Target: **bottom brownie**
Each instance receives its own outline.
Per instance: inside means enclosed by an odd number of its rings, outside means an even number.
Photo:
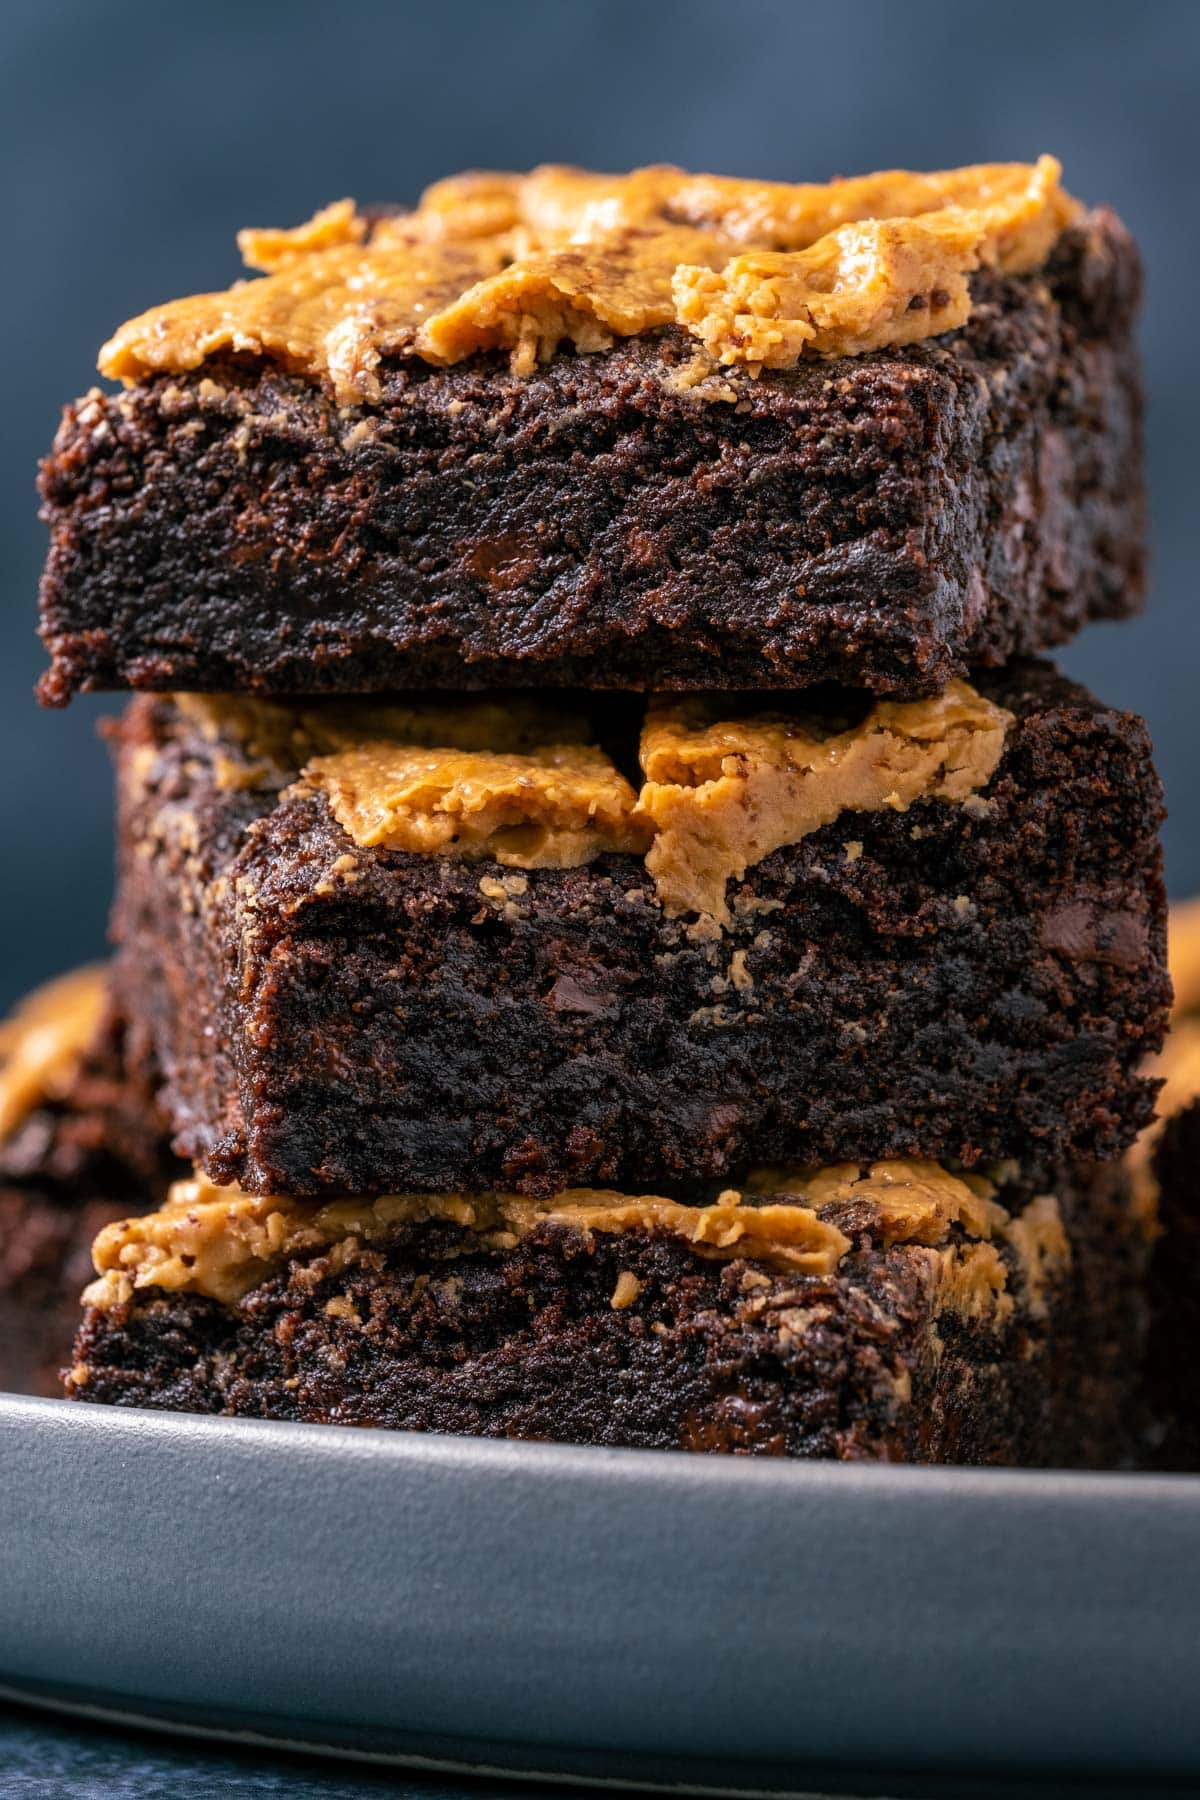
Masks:
[[[932,1165],[891,1163],[764,1179],[754,1191],[699,1206],[581,1191],[544,1203],[496,1195],[306,1204],[252,1197],[197,1181],[178,1185],[164,1211],[103,1233],[67,1392],[79,1398],[124,1405],[593,1444],[852,1459],[1113,1466],[1129,1459],[1145,1325],[1143,1283],[1147,1246],[1119,1168],[1096,1169],[1053,1186],[1002,1173],[992,1182]]]
[[[108,1005],[106,970],[89,967],[38,989],[0,1027],[0,1390],[53,1395],[61,1393],[61,1372],[78,1324],[79,1294],[91,1276],[91,1241],[105,1224],[127,1213],[153,1206],[178,1166],[170,1154],[162,1122],[148,1094],[131,1079],[124,1065],[122,1032]]]

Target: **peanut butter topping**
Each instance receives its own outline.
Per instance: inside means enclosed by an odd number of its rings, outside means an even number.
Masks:
[[[520,194],[522,185],[528,178],[517,174],[494,171],[469,171],[438,181],[425,190],[416,213],[385,222],[384,233],[408,227],[432,241],[493,237],[512,232],[521,224]]]
[[[221,352],[263,357],[301,375],[327,379],[339,404],[374,403],[380,398],[378,367],[383,358],[412,350],[423,321],[505,263],[499,239],[372,247],[349,244],[286,256],[273,273],[219,293],[200,295],[157,308],[125,324],[104,347],[98,363],[102,374],[132,382],[160,372],[189,372]],[[251,243],[261,251],[261,240],[274,234],[252,232]]]
[[[432,318],[417,340],[418,353],[429,362],[451,365],[483,350],[508,349],[514,374],[528,376],[566,340],[581,354],[609,348],[618,337],[634,336],[671,323],[677,313],[671,284],[683,264],[701,263],[701,271],[725,262],[728,245],[685,228],[667,227],[608,242],[526,255],[464,294],[459,301]]]
[[[298,772],[306,785],[325,794],[334,817],[355,844],[432,855],[488,859],[517,868],[574,867],[608,851],[642,854],[667,914],[699,913],[727,925],[726,885],[774,851],[851,811],[905,810],[919,799],[961,803],[987,784],[995,770],[1012,716],[957,680],[936,698],[915,702],[876,702],[856,724],[783,710],[736,716],[728,699],[700,696],[651,702],[641,731],[640,757],[645,779],[637,796],[606,751],[580,741],[588,726],[551,702],[473,698],[405,704],[352,701],[305,708],[241,697],[178,695],[175,703],[216,748],[215,777],[222,787],[282,786]]]
[[[0,1139],[8,1136],[38,1105],[64,1097],[77,1073],[82,1059],[99,1031],[106,1001],[106,971],[103,965],[83,967],[34,990],[0,1026]]]
[[[635,815],[636,796],[603,751],[587,745],[547,745],[527,754],[410,749],[378,739],[332,755],[315,757],[305,765],[304,780],[326,794],[334,817],[356,844],[424,854],[484,857],[517,868],[577,867],[605,851],[642,851],[648,830]]]
[[[697,337],[713,363],[745,363],[753,370],[791,367],[805,355],[846,356],[914,342],[962,326],[970,315],[969,273],[985,262],[1019,274],[1040,265],[1070,213],[1059,206],[1058,165],[1044,157],[1023,180],[997,185],[979,205],[952,202],[911,217],[890,216],[840,225],[801,250],[748,252],[730,260],[723,268],[679,266],[672,283],[676,319]]]
[[[735,723],[722,718],[711,700],[701,697],[652,704],[643,730],[641,757],[646,779],[638,799],[639,812],[653,821],[655,836],[645,859],[667,913],[701,912],[727,924],[726,884],[775,850],[795,842],[848,811],[905,810],[918,799],[963,800],[986,785],[995,771],[1012,716],[957,680],[936,698],[911,703],[877,702],[859,724],[830,733],[817,720],[766,712]]]
[[[1047,1288],[1070,1266],[1070,1246],[1054,1196],[1037,1196],[1013,1216],[996,1200],[997,1184],[989,1175],[952,1171],[935,1162],[912,1160],[883,1161],[863,1170],[853,1163],[798,1173],[763,1170],[752,1177],[751,1188],[767,1193],[800,1188],[821,1217],[838,1221],[848,1230],[857,1208],[865,1204],[871,1216],[870,1232],[886,1249],[898,1244],[928,1249],[936,1311],[1003,1325],[1015,1309],[1015,1296],[1008,1290],[1008,1268],[1000,1249],[1006,1244],[1016,1256],[1024,1304],[1034,1318],[1045,1314]]]
[[[697,337],[713,363],[745,363],[753,369],[790,367],[807,354],[846,356],[909,343],[964,325],[971,312],[967,273],[979,264],[982,239],[975,215],[952,209],[923,218],[843,226],[803,252],[750,251],[727,262],[721,270],[683,265],[674,272],[672,289],[677,319]]]
[[[357,215],[353,200],[343,199],[322,209],[301,226],[289,229],[245,229],[237,233],[238,248],[246,265],[252,269],[270,273],[310,254],[336,247],[361,244],[367,236],[367,222]]]
[[[894,1243],[943,1244],[956,1226],[978,1239],[990,1238],[1009,1217],[995,1199],[996,1185],[988,1176],[967,1172],[957,1173],[929,1160],[891,1159],[865,1167],[851,1163],[797,1171],[763,1170],[755,1171],[748,1186],[755,1193],[801,1192],[817,1210],[848,1208],[865,1202],[873,1215],[873,1231],[887,1247]]]
[[[218,754],[215,766],[220,786],[280,785],[300,768],[304,783],[326,795],[333,816],[357,845],[432,855],[490,859],[516,868],[577,867],[605,851],[643,852],[650,829],[636,814],[636,793],[603,751],[579,740],[587,734],[587,721],[563,707],[531,697],[500,700],[475,696],[447,697],[423,703],[336,702],[305,708],[235,696],[179,695],[175,702],[213,744],[234,743],[238,757]]]
[[[600,240],[627,231],[683,226],[718,236],[737,246],[786,251],[803,250],[846,224],[921,216],[951,207],[985,212],[995,239],[994,261],[1008,271],[1037,266],[1078,207],[1060,188],[1061,167],[1053,157],[1043,156],[1035,163],[977,164],[927,174],[896,169],[822,183],[799,184],[691,174],[670,165],[649,165],[625,175],[602,174],[566,165],[543,165],[527,175],[475,172],[447,178],[426,189],[416,213],[387,222],[385,229],[443,235],[453,226],[461,235],[498,234],[520,228],[541,247]],[[1033,236],[1034,223],[1042,224],[1043,238]]]
[[[329,1259],[321,1273],[337,1273],[362,1246],[378,1242],[400,1227],[439,1221],[457,1227],[474,1246],[493,1251],[511,1248],[545,1223],[610,1237],[633,1231],[661,1232],[680,1239],[701,1256],[720,1259],[744,1258],[780,1274],[830,1276],[865,1232],[883,1248],[907,1245],[928,1256],[935,1311],[991,1316],[998,1325],[1014,1308],[1001,1243],[1016,1248],[1030,1306],[1042,1305],[1045,1285],[1070,1255],[1054,1200],[1038,1199],[1014,1220],[996,1200],[994,1183],[982,1176],[957,1174],[931,1162],[893,1162],[761,1174],[747,1194],[727,1190],[709,1206],[590,1189],[568,1190],[544,1202],[510,1194],[389,1196],[318,1203],[252,1195],[211,1184],[202,1176],[175,1185],[160,1212],[106,1226],[92,1248],[97,1277],[83,1299],[103,1309],[126,1303],[141,1289],[196,1292],[232,1306],[288,1259],[313,1252]],[[641,1289],[632,1271],[623,1271],[610,1302],[617,1311],[635,1305]]]
[[[272,779],[289,781],[312,756],[337,754],[379,741],[414,748],[498,753],[526,752],[546,744],[587,742],[588,727],[577,711],[537,696],[442,695],[423,701],[330,700],[300,706],[239,695],[176,694],[174,705],[212,743],[236,745],[238,761],[223,759],[218,770],[219,785],[242,788]]]
[[[719,1257],[747,1256],[781,1269],[807,1273],[831,1273],[850,1241],[807,1206],[795,1204],[744,1205],[739,1194],[729,1191],[710,1206],[697,1207],[654,1196],[627,1196],[601,1190],[568,1190],[543,1203],[514,1195],[409,1195],[339,1200],[322,1206],[216,1187],[200,1176],[175,1185],[160,1212],[111,1224],[96,1239],[92,1254],[99,1279],[87,1290],[86,1301],[103,1307],[121,1303],[145,1286],[200,1293],[232,1305],[289,1256],[350,1242],[371,1243],[403,1225],[442,1221],[458,1226],[489,1249],[510,1248],[545,1222],[610,1236],[635,1229],[665,1232],[683,1239],[702,1254]]]
[[[961,325],[970,312],[965,276],[982,262],[1016,274],[1037,268],[1078,208],[1059,185],[1060,165],[1045,155],[1035,164],[981,165],[926,175],[897,170],[825,184],[764,183],[690,174],[657,166],[616,177],[550,165],[523,176],[482,172],[451,178],[428,189],[414,212],[370,224],[344,199],[292,230],[250,229],[238,235],[245,260],[265,277],[155,308],[122,326],[100,353],[101,372],[131,382],[161,371],[187,372],[221,352],[269,358],[306,377],[326,380],[339,404],[375,403],[380,397],[379,365],[385,357],[412,355],[440,365],[498,348],[509,351],[515,372],[527,375],[566,341],[582,354],[675,322],[693,334],[712,363],[784,368],[806,356],[842,356],[914,341]]]

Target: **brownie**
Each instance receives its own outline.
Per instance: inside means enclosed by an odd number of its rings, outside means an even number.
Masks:
[[[570,685],[640,689],[791,688],[832,680],[907,697],[935,692],[954,674],[1065,642],[1085,621],[1129,615],[1141,601],[1144,565],[1139,378],[1131,333],[1140,280],[1135,246],[1111,212],[1080,215],[1033,273],[975,272],[969,321],[920,343],[687,385],[696,342],[672,323],[585,355],[561,348],[532,374],[515,374],[497,351],[438,368],[408,353],[383,356],[368,400],[339,405],[328,384],[252,354],[216,354],[189,372],[150,375],[115,397],[95,390],[67,411],[40,480],[51,545],[41,590],[41,633],[52,660],[39,691],[49,705],[91,688],[362,692],[417,686]]]
[[[163,1118],[155,1111],[153,1091],[137,1082],[127,1059],[125,1030],[111,998],[108,967],[94,964],[43,985],[21,1002],[0,1026],[0,1185],[10,1189],[34,1189],[68,1205],[104,1194],[125,1202],[152,1196],[177,1168],[166,1150]]]
[[[157,1205],[165,1184],[179,1171],[151,1095],[137,1085],[125,1067],[120,1026],[102,998],[103,970],[85,971],[36,994],[3,1030],[4,1040],[0,1080],[0,1389],[55,1396],[78,1321],[79,1296],[92,1274],[90,1251],[93,1238],[110,1220]],[[75,1032],[47,1067],[41,1093],[26,1080],[15,1093],[11,1075],[29,1028],[45,1034],[67,993],[72,1007],[94,1012],[96,1027],[85,1043]]]
[[[577,867],[512,867],[359,844],[336,819],[328,793],[249,759],[243,742],[188,703],[137,697],[115,731],[120,802],[115,984],[139,1078],[158,1083],[179,1153],[256,1193],[516,1190],[541,1195],[583,1184],[672,1192],[680,1183],[741,1178],[752,1161],[817,1164],[904,1155],[954,1160],[1112,1158],[1151,1117],[1156,1084],[1140,1066],[1161,1041],[1169,992],[1159,846],[1160,794],[1142,721],[1106,708],[1044,664],[980,681],[985,696],[1013,714],[991,780],[968,799],[847,813],[766,855],[726,885],[727,921],[666,911],[643,855],[608,851]],[[637,760],[631,732],[617,760]]]
[[[138,1204],[149,1205],[151,1199],[80,1198],[66,1199],[33,1186],[0,1185],[0,1392],[32,1393],[46,1398],[61,1397],[63,1367],[69,1363],[72,1340],[79,1323],[79,1296],[92,1277],[91,1244],[99,1231]]]
[[[690,1240],[688,1232],[639,1223],[599,1230],[552,1218],[484,1239],[471,1225],[438,1218],[365,1227],[363,1213],[316,1245],[289,1249],[286,1223],[243,1291],[219,1297],[193,1289],[204,1252],[168,1262],[168,1286],[133,1285],[114,1272],[91,1288],[68,1385],[71,1396],[109,1404],[575,1443],[856,1460],[1114,1466],[1129,1459],[1144,1326],[1145,1239],[1131,1215],[1119,1168],[978,1184],[972,1201],[930,1204],[931,1184],[965,1185],[937,1168],[888,1165],[882,1171],[836,1170],[827,1197],[791,1194],[785,1177],[772,1202],[810,1201],[815,1228],[836,1233],[840,1250],[821,1268],[777,1267],[760,1242],[747,1255]],[[868,1187],[877,1174],[886,1185],[909,1215],[887,1224]],[[113,1245],[97,1266],[140,1269]],[[231,1277],[226,1243],[216,1258],[221,1282]]]

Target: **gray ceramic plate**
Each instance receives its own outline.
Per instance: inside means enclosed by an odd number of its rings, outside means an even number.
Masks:
[[[998,1774],[1200,1777],[1200,1478],[802,1465],[486,1442],[188,1417],[0,1396],[0,1682],[9,1690],[164,1722],[439,1764],[677,1783],[688,1789],[802,1792],[845,1768]]]

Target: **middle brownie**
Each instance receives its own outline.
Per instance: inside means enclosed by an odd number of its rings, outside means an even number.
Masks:
[[[217,1180],[274,1193],[511,1190],[546,1196],[568,1185],[671,1185],[739,1177],[751,1162],[1113,1157],[1150,1118],[1155,1087],[1138,1066],[1161,1042],[1169,991],[1159,850],[1160,792],[1143,723],[1102,706],[1044,664],[1027,664],[934,699],[901,704],[830,692],[767,712],[746,696],[630,703],[614,697],[283,704],[223,698],[134,699],[117,730],[120,848],[115,987],[135,1064],[159,1082],[177,1146]]]

